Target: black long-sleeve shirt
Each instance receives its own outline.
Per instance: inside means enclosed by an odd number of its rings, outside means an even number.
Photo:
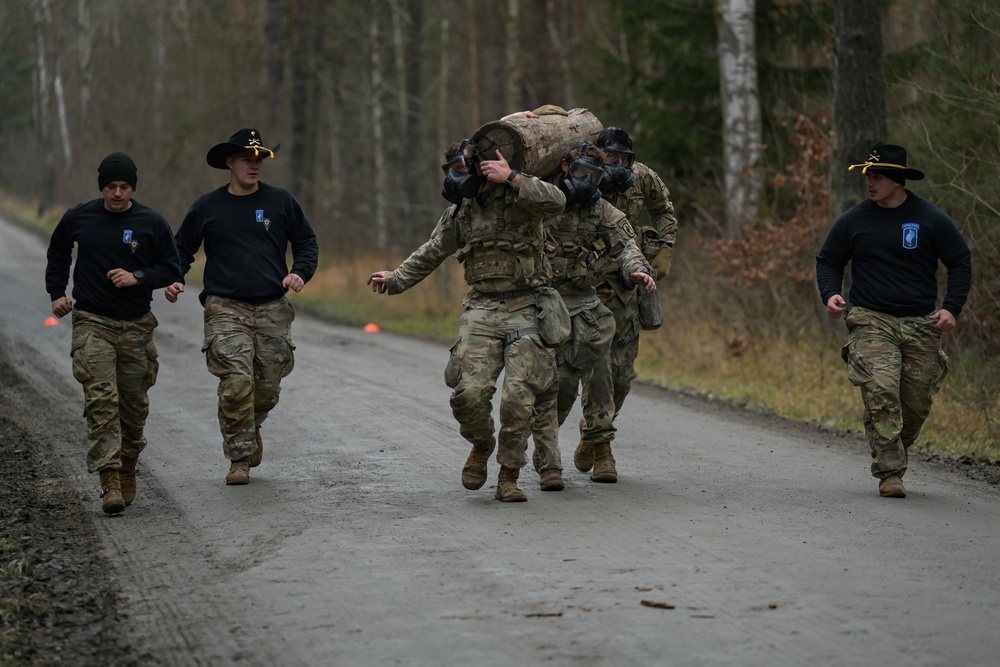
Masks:
[[[153,289],[164,287],[180,279],[178,256],[170,226],[161,214],[133,199],[131,207],[124,212],[112,212],[105,209],[103,197],[76,206],[65,213],[53,232],[47,253],[46,290],[52,301],[65,296],[69,279],[74,243],[77,247],[72,294],[76,308],[94,314],[121,320],[134,320],[149,312]],[[141,269],[147,275],[140,285],[116,288],[106,274],[117,267],[132,272]]]
[[[852,284],[848,301],[852,304],[898,317],[929,315],[936,309],[938,290],[936,275],[939,260],[948,270],[947,288],[942,307],[957,317],[963,308],[971,287],[972,265],[970,249],[954,222],[935,205],[907,190],[907,199],[897,208],[884,208],[867,199],[845,212],[836,220],[816,260],[817,283],[824,305],[833,295],[841,293],[845,266],[850,260]]]
[[[206,257],[201,303],[209,294],[260,305],[279,298],[287,291],[281,283],[291,271],[307,282],[314,275],[318,261],[318,245],[315,234],[298,201],[288,190],[261,183],[254,193],[241,196],[230,194],[226,185],[200,197],[192,204],[175,237],[179,253],[182,275],[187,273],[199,248],[204,242]],[[289,272],[286,255],[290,243],[294,264]]]

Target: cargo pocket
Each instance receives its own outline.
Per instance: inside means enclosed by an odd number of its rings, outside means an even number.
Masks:
[[[551,388],[558,378],[558,370],[555,350],[534,337],[530,336],[522,342],[518,341],[517,355],[509,357],[508,363],[511,367],[506,372],[516,374],[523,378],[526,385],[537,395],[542,393]]]
[[[296,347],[292,340],[290,335],[284,335],[282,339],[285,349],[283,357],[283,362],[281,377],[284,378],[288,376],[293,370],[295,365],[294,352]]]
[[[212,374],[218,376],[221,374],[216,371],[221,368],[215,353],[216,340],[218,335],[214,333],[205,336],[201,350],[205,355],[207,367]]]
[[[541,336],[544,342],[553,347],[558,347],[568,340],[572,331],[570,315],[563,299],[555,289],[548,287],[540,287],[535,290],[536,316],[536,322]]]
[[[600,359],[608,353],[614,333],[615,323],[613,313],[602,305],[596,308],[578,313],[573,319],[572,336],[568,362],[575,368],[579,370],[587,370],[594,367]]]
[[[871,379],[872,376],[870,371],[867,367],[867,361],[857,352],[857,346],[855,341],[849,341],[842,349],[841,355],[847,366],[848,380],[855,386],[861,386]]]
[[[940,370],[935,382],[934,382],[930,388],[930,395],[933,396],[937,394],[941,388],[942,384],[948,373],[948,358],[944,351],[939,348],[938,351],[938,357],[940,364]]]
[[[461,340],[459,337],[453,344],[450,349],[449,359],[444,371],[444,378],[446,386],[452,389],[456,388],[460,382],[462,377],[460,359],[456,352]]]
[[[83,383],[87,382],[93,378],[94,374],[87,354],[85,348],[93,334],[85,332],[80,334],[74,334],[72,338],[71,348],[72,366],[72,373],[74,377],[78,382]]]
[[[146,348],[146,355],[148,360],[148,364],[145,379],[145,386],[148,388],[154,386],[158,376],[158,370],[159,366],[158,359],[158,350],[155,343],[151,342]]]

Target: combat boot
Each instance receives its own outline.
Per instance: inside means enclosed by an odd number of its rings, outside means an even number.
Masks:
[[[613,483],[617,482],[617,478],[616,463],[611,450],[611,444],[608,442],[593,445],[593,471],[591,475],[591,481],[605,483]]]
[[[128,457],[123,455],[121,458],[121,467],[118,472],[121,492],[125,505],[130,505],[134,500],[137,491],[136,482],[136,474],[137,458]]]
[[[255,436],[257,447],[253,453],[248,458],[248,460],[250,467],[256,467],[260,465],[262,461],[263,451],[263,444],[260,432],[260,427],[256,427]]]
[[[225,481],[227,485],[244,485],[249,483],[249,471],[250,465],[246,458],[242,458],[244,459],[231,461],[230,471],[226,476]]]
[[[462,483],[465,488],[471,490],[478,490],[485,484],[487,477],[487,468],[488,460],[494,449],[496,441],[492,438],[488,445],[473,445],[462,472]]]
[[[99,471],[100,483],[102,490],[102,508],[103,512],[110,515],[122,512],[125,508],[125,504],[122,495],[118,472],[115,468],[104,468]]]
[[[881,480],[879,487],[880,496],[884,497],[899,498],[904,498],[906,494],[905,488],[900,477],[896,476],[891,476]]]
[[[541,474],[540,483],[540,487],[542,491],[559,491],[563,490],[565,486],[561,471],[557,469],[552,469]]]
[[[574,453],[574,464],[577,469],[582,472],[589,472],[594,465],[594,448],[592,444],[583,442],[581,439]]]
[[[498,478],[498,482],[496,490],[495,498],[503,502],[522,502],[527,500],[527,495],[517,486],[517,482],[519,475],[519,469],[501,466]]]

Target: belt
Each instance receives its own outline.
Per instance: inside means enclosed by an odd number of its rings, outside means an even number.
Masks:
[[[622,349],[628,345],[639,336],[640,330],[636,329],[634,322],[631,331],[627,334],[619,338],[613,342],[611,347],[614,349]]]
[[[532,334],[540,334],[538,327],[527,327],[522,329],[509,333],[504,337],[504,347],[522,338]]]
[[[529,295],[533,294],[533,290],[529,288],[525,288],[527,289],[513,290],[500,292],[495,294],[495,296],[501,299],[506,299]]]

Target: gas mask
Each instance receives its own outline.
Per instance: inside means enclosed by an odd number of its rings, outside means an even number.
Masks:
[[[633,186],[636,180],[636,176],[629,165],[624,159],[620,158],[611,163],[604,165],[605,175],[605,179],[602,185],[602,190],[609,192],[617,192],[621,193],[626,191]]]
[[[601,197],[600,185],[605,175],[604,167],[590,157],[585,155],[576,159],[569,165],[568,170],[560,181],[560,186],[566,195],[567,207],[574,205],[583,206],[590,206],[596,203]]]
[[[473,198],[478,194],[482,181],[477,172],[475,158],[465,155],[463,146],[463,150],[454,154],[442,168],[445,174],[442,196],[448,201],[454,204],[460,204],[463,199]]]

